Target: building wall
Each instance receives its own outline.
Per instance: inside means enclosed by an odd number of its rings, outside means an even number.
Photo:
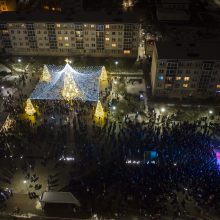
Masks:
[[[46,10],[57,11],[62,11],[77,12],[82,11],[83,7],[83,3],[82,0],[41,0],[41,8]]]
[[[220,60],[183,60],[157,59],[156,49],[153,54],[151,73],[152,83],[152,92],[154,96],[183,98],[184,97],[206,98],[211,97],[218,97],[220,93]]]
[[[139,24],[122,24],[118,23],[114,24],[110,24],[70,23],[45,23],[41,22],[33,23],[12,22],[10,23],[0,23],[0,35],[2,38],[2,46],[7,53],[24,55],[28,54],[39,55],[75,55],[101,56],[126,57],[135,57],[137,56],[139,40],[139,31],[140,29]]]

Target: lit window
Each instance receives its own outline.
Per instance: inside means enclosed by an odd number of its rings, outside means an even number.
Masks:
[[[124,50],[124,54],[130,54],[130,50]]]
[[[94,28],[94,25],[91,25],[91,28]]]
[[[116,44],[112,44],[112,47],[116,47]]]
[[[181,77],[176,77],[177,82],[179,80],[181,80]]]
[[[62,26],[59,24],[55,25],[59,28]]]
[[[183,84],[183,88],[187,88],[188,86],[188,84]]]
[[[159,76],[158,78],[159,80],[163,80],[164,78],[164,76]]]
[[[46,5],[42,7],[46,10],[49,10],[49,6]]]
[[[190,79],[190,77],[184,77],[184,81],[189,81]]]
[[[63,37],[58,37],[58,41],[59,39],[61,42],[62,38]]]
[[[105,28],[108,29],[111,27],[109,25],[105,25]]]
[[[68,41],[68,37],[64,37],[64,40],[67,41]]]
[[[65,46],[68,47],[69,45],[69,43],[65,43]]]
[[[166,80],[170,81],[174,78],[171,77],[166,77]]]
[[[107,37],[106,36],[105,40],[108,41],[111,39]]]
[[[218,84],[217,83],[216,88],[220,89],[220,84]]]
[[[165,84],[165,88],[172,88],[172,84]]]

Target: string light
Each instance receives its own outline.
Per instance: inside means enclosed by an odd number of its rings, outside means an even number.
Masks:
[[[105,81],[106,81],[108,77],[107,76],[107,72],[105,67],[103,66],[101,71],[100,80]]]
[[[42,80],[40,81],[50,82],[51,78],[51,76],[48,69],[46,65],[44,65],[42,75],[40,80]]]
[[[99,99],[99,79],[101,74],[102,68],[101,66],[81,67],[76,68],[76,67],[72,68],[68,62],[65,66],[46,65],[51,76],[51,80],[47,83],[40,81],[32,93],[30,97],[31,99],[54,100],[58,100],[69,99],[73,96],[73,99],[81,99],[84,101],[93,101],[97,102]],[[70,78],[71,83],[68,84],[68,80],[65,80],[66,78],[66,72],[68,79]]]
[[[99,119],[104,119],[105,114],[102,106],[100,100],[98,100],[95,112],[95,117]]]
[[[35,114],[36,112],[36,111],[30,99],[27,99],[26,104],[25,111],[29,116],[30,114],[30,116]]]
[[[66,72],[65,74],[64,83],[64,87],[62,91],[62,95],[65,100],[69,101],[75,99],[73,98],[78,98],[82,99],[83,98],[81,93],[78,88],[75,82],[72,77],[71,73],[70,72]]]

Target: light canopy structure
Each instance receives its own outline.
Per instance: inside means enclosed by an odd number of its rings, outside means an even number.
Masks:
[[[27,99],[26,104],[25,111],[29,116],[30,114],[30,116],[35,114],[36,112],[36,111],[30,99]]]
[[[99,80],[102,70],[102,66],[82,67],[78,68],[76,67],[72,68],[68,61],[65,66],[48,65],[47,68],[51,76],[51,80],[47,83],[44,81],[40,81],[32,93],[30,97],[32,99],[41,100],[69,100],[73,99],[77,100],[79,99],[85,101],[95,101],[95,102],[99,100]]]

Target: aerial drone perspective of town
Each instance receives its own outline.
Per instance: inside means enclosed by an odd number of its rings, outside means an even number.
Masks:
[[[0,0],[0,219],[6,220],[23,219],[48,220],[111,219],[136,220],[220,220],[220,0],[45,0]]]

